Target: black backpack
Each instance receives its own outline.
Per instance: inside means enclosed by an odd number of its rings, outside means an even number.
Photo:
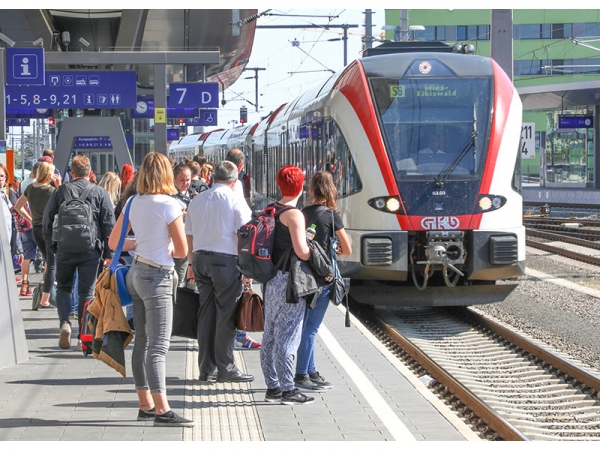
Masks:
[[[53,230],[52,237],[58,251],[68,253],[84,253],[95,248],[97,239],[96,224],[94,218],[92,205],[86,201],[88,194],[94,189],[95,185],[90,182],[79,197],[74,198],[66,185],[60,186],[64,199],[53,222]]]
[[[277,272],[277,270],[272,261],[272,256],[274,244],[275,228],[275,220],[278,215],[287,210],[294,207],[286,206],[277,210],[273,205],[268,205],[261,214],[244,225],[237,231],[238,241],[238,268],[242,274],[248,278],[251,278],[261,283],[265,283],[274,277]]]

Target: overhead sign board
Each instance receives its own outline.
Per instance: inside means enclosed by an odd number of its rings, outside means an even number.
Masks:
[[[74,139],[73,148],[78,149],[92,149],[113,148],[111,140],[109,136],[101,136],[83,137],[79,136]]]
[[[6,85],[45,85],[45,69],[44,48],[6,48]]]
[[[46,84],[42,86],[6,86],[5,100],[7,109],[16,108],[24,108],[101,109],[124,109],[135,108],[136,102],[136,71],[89,71],[85,72],[63,71],[46,72]]]
[[[135,119],[141,119],[143,118],[150,119],[154,118],[154,98],[151,96],[138,96],[135,108],[131,112],[131,117]],[[198,116],[198,108],[180,108],[182,107],[175,108],[167,107],[167,118],[193,118]]]
[[[6,125],[9,126],[30,126],[30,119],[28,118],[7,118],[6,121]]]
[[[49,109],[39,108],[41,109],[25,108],[12,108],[6,110],[6,118],[47,118],[53,115],[53,110]]]
[[[185,119],[185,126],[214,126],[218,125],[217,109],[207,109],[205,110],[200,110],[198,116],[191,119]]]
[[[184,83],[180,84],[169,84],[169,100],[167,106],[173,108],[177,107],[182,108],[187,108],[210,109],[218,108],[219,104],[218,94],[219,92],[219,83]]]
[[[558,129],[567,128],[593,128],[593,115],[558,115]]]
[[[535,158],[535,123],[526,123],[522,123],[521,136],[520,146],[521,156],[524,159],[531,159]]]

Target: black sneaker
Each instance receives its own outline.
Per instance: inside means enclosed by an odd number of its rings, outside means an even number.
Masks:
[[[140,409],[138,413],[137,420],[140,421],[150,421],[155,419],[156,411],[154,407],[150,410],[144,411]]]
[[[322,387],[326,389],[330,389],[334,387],[335,386],[331,383],[328,382],[317,372],[314,373],[309,375],[310,380],[317,385]]]
[[[265,401],[270,402],[274,402],[278,403],[281,402],[282,396],[282,391],[280,387],[276,387],[278,388],[268,389],[266,390]]]
[[[307,396],[300,392],[297,388],[291,391],[284,391],[282,394],[281,403],[285,405],[298,405],[309,404],[314,402],[314,398]]]
[[[156,427],[193,427],[197,424],[193,421],[182,417],[172,411],[168,411],[167,413],[161,415],[157,414],[155,416],[153,425]]]
[[[308,375],[304,374],[305,375],[296,375],[294,379],[295,387],[302,391],[322,392],[326,392],[327,390],[326,388],[319,385],[312,381]]]

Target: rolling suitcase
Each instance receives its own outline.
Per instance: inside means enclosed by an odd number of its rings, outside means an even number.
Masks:
[[[82,352],[86,357],[92,353],[92,349],[93,333],[89,323],[90,319],[93,317],[88,311],[89,306],[93,300],[88,300],[84,305],[83,312],[80,325],[80,337],[82,344]]]

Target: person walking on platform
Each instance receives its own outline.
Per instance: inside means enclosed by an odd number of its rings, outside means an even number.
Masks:
[[[53,250],[51,237],[46,237],[43,231],[43,219],[45,208],[56,189],[50,184],[53,182],[60,186],[60,176],[55,173],[53,164],[46,162],[40,162],[35,164],[37,165],[35,183],[29,184],[15,205],[15,210],[23,217],[32,223],[33,227],[33,237],[38,249],[39,249],[45,262],[42,293],[40,303],[33,309],[42,308],[54,308],[50,303],[51,291],[54,285],[55,279],[55,255]],[[25,210],[25,203],[28,203],[31,215]]]
[[[309,191],[314,200],[312,205],[305,207],[302,211],[309,226],[315,225],[315,233],[314,240],[320,244],[329,256],[330,254],[330,239],[334,233],[340,241],[335,252],[339,255],[350,255],[352,251],[350,241],[345,231],[343,222],[336,209],[337,189],[329,172],[316,172],[311,179]],[[330,302],[330,286],[324,286],[314,306],[306,308],[304,317],[301,340],[297,354],[295,385],[299,389],[309,391],[320,391],[334,387],[333,385],[325,380],[316,369],[314,358],[314,346],[315,338]]]
[[[250,382],[255,378],[251,375],[242,373],[235,365],[233,356],[235,333],[235,322],[238,306],[238,301],[243,291],[242,277],[237,267],[237,230],[251,219],[251,210],[244,200],[234,194],[233,189],[237,180],[238,172],[234,164],[229,161],[223,161],[217,164],[214,173],[215,184],[212,188],[199,194],[190,202],[185,223],[185,227],[189,248],[194,251],[188,255],[199,292],[200,306],[198,314],[198,329],[197,333],[199,350],[198,361],[201,381],[209,381],[217,371],[216,382]]]
[[[101,258],[110,263],[113,253],[108,246],[108,239],[115,222],[112,203],[106,190],[90,183],[89,178],[91,170],[89,158],[79,154],[73,158],[71,171],[72,181],[55,190],[50,198],[44,211],[43,222],[44,239],[48,242],[52,242],[54,220],[61,220],[56,218],[61,206],[69,197],[76,198],[86,195],[85,200],[92,208],[94,227],[95,231],[90,229],[90,240],[94,241],[90,248],[71,248],[67,251],[63,246],[61,237],[58,242],[56,252],[57,305],[60,324],[60,332],[59,345],[61,349],[70,349],[71,327],[70,317],[72,300],[71,295],[75,271],[78,273],[78,292],[79,296],[78,313],[78,318],[83,318],[83,308],[86,302],[94,298],[94,289]],[[81,241],[85,241],[83,233],[68,233],[70,244],[74,247]],[[59,229],[60,236],[67,230]],[[81,326],[79,326],[78,340],[80,338]]]
[[[297,303],[286,303],[286,294],[290,267],[282,267],[273,278],[266,283],[264,294],[264,305],[265,319],[262,346],[260,350],[260,361],[267,388],[265,400],[269,402],[278,402],[290,405],[300,405],[313,403],[315,399],[299,392],[294,383],[295,357],[300,341],[306,302],[302,297]],[[275,241],[272,258],[274,264],[277,265],[291,245],[297,257],[305,261],[309,260],[311,252],[306,240],[306,230],[305,219],[301,211],[295,208],[303,189],[304,173],[298,166],[284,166],[277,172],[276,181],[283,197],[273,205],[278,209],[290,207],[276,216],[275,229]]]
[[[127,288],[133,300],[135,333],[135,338],[132,356],[132,372],[139,402],[138,421],[154,421],[154,426],[177,427],[193,427],[196,423],[180,416],[171,410],[166,394],[166,355],[169,350],[173,315],[173,295],[176,288],[176,276],[173,258],[187,256],[187,243],[184,230],[182,209],[176,199],[171,196],[176,193],[172,168],[166,156],[153,151],[145,156],[138,174],[135,188],[138,195],[130,198],[129,224],[127,228],[134,231],[135,237],[123,249],[132,250],[135,246],[135,256],[126,277]],[[123,226],[124,214],[120,214],[109,240],[109,245],[113,250],[117,247]]]

